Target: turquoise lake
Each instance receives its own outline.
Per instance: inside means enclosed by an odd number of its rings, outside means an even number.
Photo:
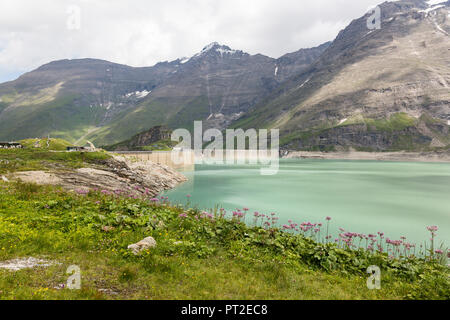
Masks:
[[[404,235],[409,241],[419,244],[429,240],[429,234],[425,227],[432,225],[438,225],[437,241],[448,245],[450,241],[450,163],[426,163],[322,160],[281,160],[278,174],[271,176],[260,176],[260,167],[252,165],[197,165],[194,172],[183,172],[190,180],[173,190],[165,193],[173,203],[185,204],[189,193],[191,206],[208,209],[218,205],[228,211],[228,217],[233,209],[246,207],[251,209],[246,221],[251,224],[253,211],[269,214],[275,212],[283,225],[290,219],[297,223],[308,221],[315,223],[324,223],[327,216],[332,217],[330,228],[336,236],[340,227],[348,231],[368,234],[383,231],[390,239],[398,239]]]

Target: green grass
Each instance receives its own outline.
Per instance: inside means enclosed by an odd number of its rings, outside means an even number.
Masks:
[[[57,139],[51,138],[49,139],[45,138],[43,139],[27,139],[19,141],[25,148],[33,148],[41,150],[42,150],[65,151],[69,146],[73,146],[74,145],[67,141],[62,139]],[[37,142],[39,142],[39,146],[35,148],[35,146]]]
[[[117,150],[117,148],[121,147],[125,147],[125,148],[130,150],[131,151],[169,151],[173,149],[178,143],[179,142],[173,141],[169,140],[171,139],[165,140],[160,140],[151,144],[152,145],[137,147],[130,147],[131,142],[132,144],[133,139],[129,139],[129,140],[123,142],[108,146],[103,146],[102,148],[109,151],[113,151]]]
[[[15,272],[0,269],[0,299],[414,299],[450,299],[448,269],[435,262],[414,259],[401,261],[379,254],[372,255],[367,252],[344,250],[333,244],[321,244],[299,235],[292,235],[275,229],[267,230],[222,218],[214,211],[215,218],[194,218],[202,214],[198,210],[172,206],[167,203],[151,204],[147,199],[133,199],[92,192],[86,195],[65,192],[55,187],[43,187],[29,184],[0,182],[0,261],[21,257],[40,257],[61,263],[48,268],[28,269]],[[82,290],[54,289],[67,281],[66,269],[70,265],[79,265],[82,281]],[[365,269],[372,263],[382,268],[382,290],[367,290]],[[127,250],[127,246],[149,236],[155,237],[157,247],[135,257]],[[100,289],[107,289],[117,294],[104,293]],[[186,218],[179,218],[180,213],[186,213]],[[111,231],[102,231],[106,225]],[[165,225],[158,227],[160,220]]]
[[[35,148],[15,149],[11,150],[5,149],[0,149],[0,173],[3,174],[16,171],[31,171],[51,169],[67,169],[80,168],[88,166],[110,158],[111,156],[105,152],[67,152],[43,150],[39,148],[33,149]],[[64,144],[55,143],[56,148],[61,146]]]
[[[71,141],[76,141],[85,133],[87,129],[98,124],[103,117],[105,110],[104,108],[85,106],[78,106],[74,109],[74,105],[80,97],[79,95],[69,94],[57,98],[50,102],[38,105],[29,105],[12,108],[2,112],[2,116],[0,120],[0,139],[4,140],[21,139],[26,139],[32,137],[41,137],[49,134],[53,137],[65,139]]]
[[[154,143],[154,144],[147,146],[141,147],[142,151],[171,151],[178,143],[179,142],[168,140],[161,140],[159,141]]]
[[[0,93],[0,97],[3,103],[8,104],[13,103],[19,95],[15,89],[11,89],[6,92],[8,93]]]
[[[401,131],[409,127],[411,127],[418,123],[415,118],[411,117],[405,113],[397,113],[392,115],[389,119],[366,119],[364,120],[370,129],[378,131],[385,131],[390,132],[397,131]]]
[[[156,98],[145,101],[132,111],[127,110],[122,113],[117,115],[111,122],[101,129],[91,134],[86,138],[97,145],[112,145],[121,142],[130,137],[151,127],[159,125],[166,125],[171,129],[184,128],[192,131],[194,120],[206,119],[209,115],[209,102],[206,96],[198,97]],[[220,104],[219,98],[217,98],[210,102],[214,105]]]
[[[306,151],[334,151],[337,146],[329,145],[325,146],[317,145],[318,137],[322,135],[327,136],[331,136],[336,133],[331,132],[348,127],[354,127],[366,125],[368,134],[377,134],[384,137],[386,141],[392,141],[391,145],[385,145],[382,150],[377,146],[359,146],[357,141],[353,141],[353,145],[338,146],[347,148],[351,147],[359,151],[373,152],[380,151],[386,151],[395,152],[395,151],[426,152],[437,151],[442,148],[430,147],[431,137],[428,141],[417,127],[421,124],[427,125],[428,129],[432,132],[434,137],[438,137],[444,144],[450,143],[450,139],[447,134],[443,133],[441,127],[446,125],[443,121],[424,115],[418,119],[412,117],[405,113],[396,113],[387,119],[381,119],[365,118],[361,116],[355,116],[340,124],[330,124],[320,127],[315,127],[311,129],[303,131],[299,131],[281,132],[280,139],[280,145],[292,149],[298,149],[298,142],[302,142],[301,150]],[[361,128],[355,130],[362,135]]]
[[[7,103],[3,102],[0,101],[0,113],[9,105]]]
[[[350,118],[341,124],[340,124],[335,127],[341,127],[354,125],[361,124],[366,124],[370,130],[375,131],[390,132],[401,131],[409,127],[415,126],[419,121],[405,113],[401,112],[402,113],[396,113],[392,115],[387,119],[381,119],[365,118],[361,116],[356,116]]]

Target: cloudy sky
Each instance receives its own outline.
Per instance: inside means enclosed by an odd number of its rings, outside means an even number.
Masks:
[[[352,20],[366,13],[370,7],[380,2],[375,0],[214,0],[0,0],[0,82],[8,81],[49,61],[68,58],[97,58],[134,66],[150,66],[160,61],[173,60],[180,57],[191,56],[213,41],[253,54],[260,53],[276,58],[284,54],[302,48],[315,46],[335,38],[338,32]]]

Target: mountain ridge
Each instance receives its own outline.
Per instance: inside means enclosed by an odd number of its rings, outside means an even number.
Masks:
[[[366,24],[370,13],[352,21],[348,27],[341,31],[335,40],[311,66],[288,82],[267,100],[257,105],[237,122],[234,127],[257,127],[280,128],[284,148],[298,150],[329,150],[355,148],[362,150],[380,151],[417,149],[422,150],[438,147],[447,147],[450,143],[448,131],[450,116],[450,99],[448,86],[450,82],[449,57],[450,44],[448,34],[450,30],[448,13],[450,2],[445,2],[441,7],[426,11],[429,7],[425,1],[403,1],[381,3],[382,30],[368,30]]]
[[[277,60],[260,54],[252,55],[214,42],[198,53],[189,58],[160,62],[151,67],[131,67],[98,59],[65,59],[51,62],[23,75],[14,81],[0,84],[0,139],[24,138],[50,134],[80,143],[87,139],[99,144],[114,143],[128,138],[132,135],[156,125],[167,124],[172,127],[187,126],[194,120],[209,120],[211,126],[225,127],[286,78],[304,66],[304,60],[313,59],[321,53],[326,45],[299,54],[300,63],[296,65],[296,59],[280,63],[277,68]],[[36,124],[35,118],[43,119],[42,125]],[[72,117],[75,122],[66,121]]]
[[[64,60],[49,63],[12,82],[0,85],[0,139],[13,138],[28,138],[31,134],[44,135],[48,133],[74,141],[89,140],[102,145],[114,144],[157,125],[166,125],[173,129],[181,127],[191,129],[194,120],[204,120],[204,128],[280,128],[282,148],[297,150],[345,150],[351,148],[376,151],[407,150],[424,150],[449,147],[450,101],[449,89],[450,79],[450,1],[435,4],[422,0],[404,0],[380,3],[381,16],[381,29],[369,29],[367,25],[371,12],[353,20],[334,40],[314,48],[298,50],[275,59],[259,54],[253,55],[213,42],[191,57],[157,63],[152,67],[135,68],[96,59]]]

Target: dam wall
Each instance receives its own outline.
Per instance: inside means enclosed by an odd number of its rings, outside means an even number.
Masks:
[[[176,170],[187,171],[193,171],[195,168],[195,159],[193,151],[181,151],[182,161],[173,161],[172,151],[124,151],[122,152],[115,152],[125,157],[130,158],[134,158],[140,161],[150,161],[158,164],[165,165],[171,168]]]
[[[255,164],[277,160],[278,160],[278,153],[273,153],[270,151],[241,150],[227,151],[223,151],[221,157],[217,158],[215,153],[208,154],[207,152],[197,154],[192,150],[184,150],[182,151],[130,151],[114,152],[128,158],[134,158],[140,161],[152,161],[152,162],[164,165],[176,170],[187,171],[191,171],[195,170],[195,164],[214,164],[215,161],[221,162],[220,160],[237,164]]]

